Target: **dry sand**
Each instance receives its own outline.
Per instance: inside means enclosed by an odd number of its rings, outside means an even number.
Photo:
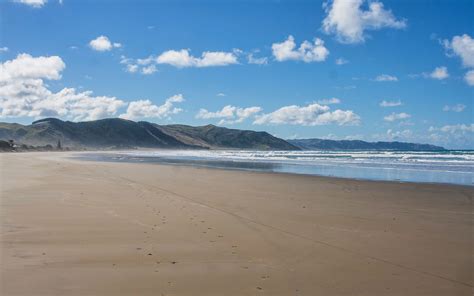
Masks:
[[[473,187],[441,185],[359,181],[320,177],[259,173],[148,164],[100,163],[67,159],[68,153],[22,153],[0,155],[1,239],[0,295],[383,295],[471,295],[473,288]]]

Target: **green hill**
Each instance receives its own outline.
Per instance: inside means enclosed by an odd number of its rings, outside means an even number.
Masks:
[[[81,122],[64,121],[53,118],[47,118],[33,122],[30,126],[13,123],[0,123],[0,140],[13,140],[17,143],[29,145],[54,145],[59,141],[66,147],[76,148],[103,149],[138,148],[150,148],[209,149],[220,148],[227,149],[298,150],[298,148],[281,139],[275,137],[265,132],[258,132],[246,130],[230,129],[209,125],[196,127],[183,125],[159,125],[143,121],[138,122],[116,118],[105,119],[93,121]]]

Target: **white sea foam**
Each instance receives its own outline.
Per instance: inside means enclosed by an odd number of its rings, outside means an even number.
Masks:
[[[148,161],[197,165],[254,170],[335,176],[366,179],[448,183],[473,185],[474,165],[474,151],[439,151],[434,152],[418,151],[265,151],[243,150],[156,150],[152,151],[137,151],[121,152],[115,156],[126,158],[118,161]]]
[[[436,152],[406,152],[384,151],[262,151],[240,150],[158,150],[154,151],[133,151],[125,153],[130,156],[147,157],[166,157],[191,158],[212,160],[257,161],[263,161],[308,162],[324,162],[328,161],[346,163],[359,162],[392,164],[417,163],[435,163],[439,165],[447,165],[451,164],[464,165],[468,166],[472,168],[474,165],[474,151],[458,151]]]

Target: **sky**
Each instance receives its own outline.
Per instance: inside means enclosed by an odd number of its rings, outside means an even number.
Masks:
[[[474,149],[474,0],[446,1],[388,1],[341,0],[329,1],[227,1],[61,0],[0,0],[0,121],[27,124],[44,117],[54,117],[74,121],[82,121],[116,117],[137,121],[144,120],[161,124],[219,125],[230,128],[263,130],[282,138],[359,139],[369,141],[404,141],[436,144],[455,149]]]

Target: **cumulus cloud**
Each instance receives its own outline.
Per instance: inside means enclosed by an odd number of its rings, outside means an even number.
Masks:
[[[335,62],[336,64],[337,65],[343,65],[349,63],[349,61],[343,58],[338,58],[338,60],[337,58]]]
[[[182,111],[182,109],[175,107],[175,103],[180,103],[184,101],[184,98],[182,94],[178,94],[173,96],[166,99],[165,103],[159,106],[155,105],[149,100],[141,100],[130,102],[127,109],[126,113],[119,115],[120,118],[128,119],[149,118],[159,118],[157,119],[169,118],[170,115],[176,114]]]
[[[388,101],[384,100],[378,104],[382,107],[392,107],[401,106],[403,104],[400,100],[396,101]]]
[[[474,86],[474,70],[471,70],[467,72],[466,73],[464,77],[464,79],[468,85],[473,86]]]
[[[0,65],[0,82],[6,82],[18,79],[40,79],[57,80],[61,78],[61,73],[66,66],[65,64],[59,56],[43,57],[43,56],[35,58],[28,54],[20,54],[13,60],[9,60],[1,64]]]
[[[134,64],[127,64],[126,67],[126,71],[130,73],[135,73],[139,70],[139,66]]]
[[[318,100],[317,103],[323,105],[337,104],[341,103],[340,99],[336,98],[332,98],[328,99]]]
[[[102,35],[92,40],[89,43],[90,48],[97,51],[109,51],[114,48],[118,48],[122,46],[120,43],[112,43],[107,36]]]
[[[44,57],[33,57],[28,54],[19,54],[16,58],[0,64],[0,117],[31,117],[35,118],[49,116],[54,116],[63,117],[74,120],[92,120],[115,115],[119,109],[127,103],[114,97],[102,96],[94,96],[91,91],[78,92],[75,88],[65,88],[55,93],[48,89],[45,80],[57,80],[61,79],[61,72],[67,67],[60,57],[56,56]]]
[[[357,125],[360,121],[360,117],[351,110],[340,110],[330,111],[330,106],[315,103],[305,106],[292,105],[280,108],[271,113],[259,115],[253,123],[258,125],[267,124],[276,124],[274,125],[286,124],[308,126],[325,125],[329,124],[348,125]]]
[[[30,6],[34,8],[40,8],[44,6],[47,2],[47,0],[14,0],[14,2],[24,4]]]
[[[144,67],[141,72],[143,73],[142,74],[146,75],[150,75],[156,72],[157,70],[155,65],[151,65]]]
[[[446,125],[439,127],[435,127],[431,126],[428,130],[430,139],[440,144],[454,148],[459,148],[463,149],[473,147],[473,142],[474,124],[460,124]]]
[[[324,41],[316,37],[313,42],[305,41],[297,48],[294,39],[294,37],[290,35],[286,40],[280,43],[276,43],[272,44],[272,49],[273,55],[277,61],[298,60],[302,61],[306,63],[313,62],[320,62],[325,61],[329,54],[329,50],[324,46]]]
[[[434,79],[441,80],[443,80],[449,77],[449,73],[448,72],[447,67],[442,66],[440,67],[436,67],[432,72],[427,75],[427,77]]]
[[[460,36],[455,36],[450,40],[446,39],[442,41],[442,43],[446,50],[446,54],[449,56],[458,56],[461,60],[464,67],[470,68],[472,69],[466,72],[464,79],[468,85],[473,86],[474,84],[474,70],[472,70],[474,67],[474,39],[467,34],[464,34]]]
[[[390,75],[386,74],[381,74],[374,78],[374,81],[381,82],[394,82],[398,81],[398,78],[395,76]]]
[[[219,92],[221,93],[217,93],[216,96],[223,97],[227,96],[226,95],[225,93]]]
[[[148,57],[143,59],[137,59],[136,62],[139,66],[140,65],[145,66],[153,63],[155,59],[155,57],[151,56]]]
[[[169,50],[164,52],[156,58],[156,63],[161,64],[167,64],[178,68],[193,67],[202,67],[225,66],[234,64],[238,64],[238,59],[236,55],[232,52],[213,52],[207,51],[202,53],[201,57],[195,57],[190,54],[188,49],[183,49],[181,50]]]
[[[213,52],[207,51],[202,53],[201,57],[195,57],[191,55],[188,49],[184,49],[180,50],[169,50],[164,52],[158,56],[151,55],[146,58],[140,59],[133,59],[122,56],[121,57],[120,63],[125,65],[125,71],[132,73],[140,73],[146,75],[154,74],[157,70],[156,64],[167,64],[178,68],[197,67],[201,68],[205,67],[228,66],[226,65],[238,64],[238,55],[239,50],[234,50],[234,52]]]
[[[176,95],[167,99],[163,105],[158,106],[147,100],[133,101],[129,103],[112,96],[95,96],[92,91],[84,91],[80,92],[73,88],[64,88],[56,93],[49,89],[45,81],[57,80],[61,79],[61,72],[67,67],[59,56],[39,57],[33,57],[28,54],[20,54],[14,59],[0,63],[0,117],[31,117],[35,118],[52,116],[70,119],[75,121],[92,120],[114,116],[119,113],[120,109],[128,105],[127,111],[119,117],[132,119],[144,117],[153,118],[167,118],[173,114],[178,113],[183,110],[174,105],[184,101],[183,95]]]
[[[231,105],[227,105],[220,110],[213,112],[211,112],[206,109],[200,109],[195,118],[202,119],[221,119],[218,124],[228,124],[241,123],[246,119],[255,115],[262,110],[260,107],[256,106],[244,108],[236,107]]]
[[[384,117],[384,120],[390,122],[396,121],[399,120],[407,119],[411,117],[411,115],[403,112],[401,113],[393,113],[389,115]]]
[[[446,105],[443,107],[443,111],[447,112],[449,111],[458,112],[462,112],[467,107],[463,104],[455,104],[457,105],[450,106]]]
[[[155,58],[151,56],[147,58],[143,59],[136,59],[136,60],[128,58],[127,57],[122,55],[120,59],[120,63],[125,65],[125,66],[124,70],[129,73],[140,73],[144,75],[150,75],[158,71],[155,64],[153,64]]]
[[[388,129],[386,133],[386,138],[391,141],[398,140],[407,140],[412,138],[413,137],[413,133],[411,130],[407,129],[400,131],[395,131],[391,129]]]
[[[447,125],[443,126],[440,128],[434,127],[430,127],[429,130],[430,132],[437,131],[441,131],[441,132],[454,134],[459,133],[465,134],[466,133],[470,133],[474,132],[474,124],[470,123],[472,124],[465,124]]]
[[[342,43],[359,43],[364,42],[367,37],[366,30],[378,30],[384,28],[388,28],[401,29],[406,27],[406,21],[402,19],[397,19],[390,10],[385,10],[383,3],[376,1],[370,1],[366,10],[362,5],[368,1],[362,0],[334,0],[329,3],[324,4],[325,11],[327,14],[322,23],[322,30],[328,34],[335,34],[338,41]]]
[[[249,64],[264,65],[268,64],[268,58],[266,57],[255,57],[253,53],[251,53],[247,55],[247,59]]]
[[[455,55],[461,58],[463,66],[468,67],[474,67],[474,39],[467,35],[468,34],[464,34],[460,36],[454,36],[451,41],[446,39],[442,42],[449,56]]]

